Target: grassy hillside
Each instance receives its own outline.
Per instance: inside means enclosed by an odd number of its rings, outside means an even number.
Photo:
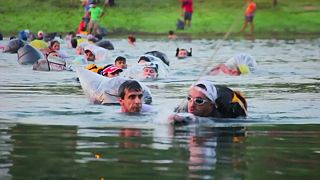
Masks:
[[[6,0],[0,7],[0,15],[1,23],[0,32],[6,35],[16,35],[19,30],[28,29],[35,32],[41,30],[48,32],[61,32],[65,33],[76,29],[83,15],[84,11],[79,0]],[[147,33],[165,34],[171,29],[175,30],[175,24],[181,13],[180,4],[179,0],[116,0],[117,6],[112,8],[107,7],[105,10],[105,15],[102,20],[101,25],[107,28],[110,34]],[[320,0],[279,0],[277,7],[272,7],[272,0],[256,0],[257,6],[257,10],[255,18],[255,34],[282,33],[309,33],[314,34],[319,33],[320,27]],[[195,35],[204,34],[222,34],[229,30],[233,33],[238,33],[242,26],[244,17],[245,4],[245,0],[194,0],[194,11],[192,27],[186,30],[177,32]],[[100,7],[104,0],[101,0]]]

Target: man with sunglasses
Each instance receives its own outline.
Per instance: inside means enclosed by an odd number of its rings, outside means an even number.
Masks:
[[[227,87],[219,85],[215,85],[209,81],[205,80],[201,80],[192,85],[189,91],[187,98],[187,103],[176,108],[175,111],[179,113],[183,112],[187,112],[193,115],[201,117],[231,118],[243,117],[247,117],[247,105],[246,101],[243,96],[240,92],[234,91]],[[194,117],[190,117],[186,118],[177,114],[176,114],[169,117],[169,119],[173,124],[180,123],[190,123],[188,122],[196,118]]]

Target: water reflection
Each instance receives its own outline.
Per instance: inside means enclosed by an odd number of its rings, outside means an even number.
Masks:
[[[48,178],[59,179],[72,176],[76,172],[76,168],[73,164],[75,157],[76,127],[47,126],[17,125],[5,130],[10,136],[10,140],[0,146],[4,147],[12,145],[11,150],[7,152],[8,154],[3,161],[11,165],[7,167],[9,169],[8,174],[2,178],[13,177],[16,179],[46,179]]]
[[[219,178],[217,179],[226,178],[238,178],[244,175],[240,173],[232,173],[238,164],[242,164],[240,157],[235,155],[245,140],[246,136],[245,127],[214,127],[210,128],[206,127],[195,127],[187,131],[183,130],[177,130],[175,134],[176,136],[180,136],[186,137],[184,143],[188,143],[186,147],[189,155],[187,164],[188,166],[188,177],[192,179],[212,179]],[[226,174],[222,173],[217,173],[215,172],[228,171]]]
[[[77,162],[86,163],[102,162],[109,163],[113,163],[117,166],[126,166],[135,165],[144,167],[147,166],[149,171],[156,174],[160,171],[166,171],[169,177],[172,175],[187,178],[198,178],[205,179],[214,177],[217,164],[222,164],[223,170],[230,166],[233,167],[235,163],[240,163],[238,159],[232,159],[233,155],[228,152],[235,152],[234,148],[238,148],[237,144],[241,144],[245,139],[245,132],[244,128],[237,128],[233,127],[227,128],[214,128],[196,127],[186,128],[182,127],[178,128],[174,128],[170,126],[157,126],[154,130],[150,130],[133,128],[109,129],[94,131],[83,129],[79,131],[82,136],[89,137],[90,134],[102,140],[94,142],[90,140],[90,145],[86,142],[78,143],[77,149],[82,151],[77,154],[87,155],[90,153],[91,157],[84,156],[81,160],[77,160]],[[135,171],[138,173],[145,170],[136,166]],[[82,152],[90,146],[91,153],[87,152]],[[107,137],[109,133],[113,133],[111,137]],[[130,154],[125,153],[129,150]],[[95,154],[96,159],[92,156]]]
[[[319,127],[311,125],[251,126],[245,128],[241,127],[218,127],[190,126],[183,127],[159,126],[151,129],[124,127],[79,128],[74,126],[57,126],[19,125],[1,126],[0,153],[0,175],[1,179],[100,179],[145,179],[156,177],[167,179],[238,179],[266,177],[274,177],[278,179],[282,177],[289,177],[296,178],[306,174],[311,178],[319,177],[319,164],[320,144],[318,140],[320,138]]]

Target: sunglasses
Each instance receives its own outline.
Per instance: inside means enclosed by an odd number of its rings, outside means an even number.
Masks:
[[[191,99],[196,105],[202,105],[206,103],[206,102],[210,102],[209,101],[198,97],[194,98],[193,98],[189,96],[188,95],[187,99],[190,103]]]

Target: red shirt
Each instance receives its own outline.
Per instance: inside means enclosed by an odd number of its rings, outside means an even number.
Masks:
[[[246,10],[246,14],[247,16],[251,16],[254,15],[256,8],[256,4],[254,2],[250,2]]]
[[[192,13],[193,11],[193,0],[181,0],[182,6],[183,9],[184,7],[185,11],[186,12]]]
[[[78,32],[76,33],[79,33],[86,30],[85,28],[87,27],[85,26],[85,24],[86,26],[85,21],[81,21],[78,28]]]

